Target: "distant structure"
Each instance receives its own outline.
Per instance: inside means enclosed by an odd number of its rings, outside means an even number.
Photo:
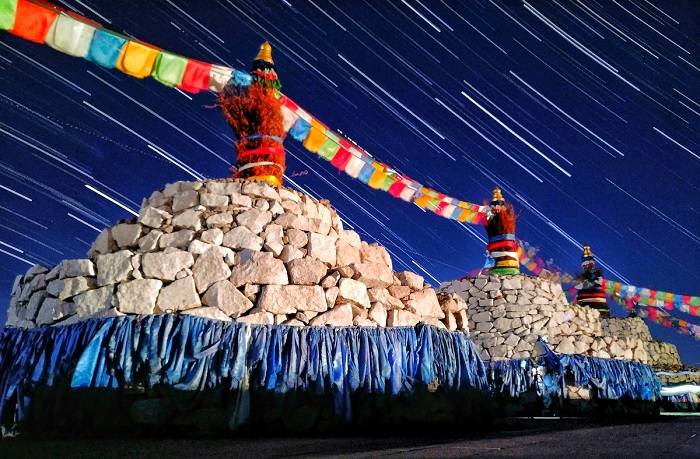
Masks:
[[[235,145],[237,153],[237,165],[233,177],[270,182],[273,186],[282,186],[285,167],[284,132],[280,101],[278,97],[281,84],[276,73],[270,44],[266,42],[260,46],[259,54],[255,57],[250,73],[253,78],[249,85],[241,84],[229,87],[218,97],[218,103],[236,136]]]
[[[501,193],[500,188],[496,187],[493,192],[493,196],[491,202],[491,210],[488,212],[485,224],[488,237],[489,238],[487,246],[488,255],[485,268],[489,268],[489,273],[494,274],[508,275],[520,273],[515,236],[516,216],[512,205],[506,203]]]
[[[596,268],[594,256],[590,249],[590,245],[584,245],[581,265],[584,272],[576,278],[579,282],[576,286],[578,292],[576,300],[577,304],[595,309],[599,311],[601,317],[610,317],[610,313],[602,286],[602,271]]]

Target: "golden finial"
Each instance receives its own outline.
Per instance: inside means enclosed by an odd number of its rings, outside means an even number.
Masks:
[[[272,49],[270,43],[266,40],[261,46],[258,54],[254,60],[262,60],[274,64],[272,57]]]
[[[586,244],[586,245],[583,246],[583,253],[582,257],[586,258],[587,257],[593,257],[593,255],[590,249],[590,246]]]
[[[504,201],[504,199],[501,193],[501,191],[499,187],[495,187],[493,191],[493,193],[492,202],[503,201]]]

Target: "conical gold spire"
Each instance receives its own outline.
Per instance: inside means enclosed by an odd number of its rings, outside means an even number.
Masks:
[[[256,60],[262,60],[274,64],[272,57],[272,48],[269,42],[267,41],[261,44],[259,52],[255,59]]]
[[[492,203],[493,202],[504,201],[504,199],[501,193],[501,191],[499,187],[495,187],[493,191]]]
[[[587,257],[593,257],[593,255],[590,249],[590,246],[586,244],[586,245],[583,246],[583,253],[582,257],[586,258]]]

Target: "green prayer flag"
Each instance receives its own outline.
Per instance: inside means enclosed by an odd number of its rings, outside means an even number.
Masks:
[[[187,58],[164,51],[160,51],[155,60],[154,69],[151,76],[164,85],[172,87],[181,84],[185,70],[187,66]]]
[[[331,139],[327,138],[321,145],[318,150],[318,155],[328,161],[332,160],[339,150],[340,149],[340,145]]]
[[[9,30],[14,28],[18,0],[0,0],[0,29]]]

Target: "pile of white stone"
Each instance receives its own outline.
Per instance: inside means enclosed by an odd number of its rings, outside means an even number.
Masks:
[[[641,318],[601,318],[597,310],[568,303],[560,283],[520,274],[500,276],[496,275],[472,277],[446,283],[440,286],[440,292],[456,293],[466,301],[469,326],[472,340],[485,360],[492,360],[534,357],[537,353],[535,344],[540,337],[544,338],[555,352],[566,354],[579,354],[599,357],[632,360],[661,366],[680,362],[675,346],[664,342],[657,349],[657,344],[652,342],[649,329]]]
[[[407,271],[394,273],[388,252],[381,246],[361,241],[357,233],[343,229],[340,218],[328,203],[283,187],[277,188],[264,183],[228,179],[170,184],[144,201],[138,219],[123,222],[103,231],[94,243],[87,259],[65,260],[51,269],[35,266],[23,276],[18,276],[13,287],[7,326],[29,328],[37,326],[65,324],[89,318],[170,312],[196,315],[222,320],[261,324],[360,326],[412,326],[422,322],[452,330],[468,330],[466,304],[456,295],[439,295],[418,275]]]
[[[676,346],[670,343],[658,341],[650,341],[648,344],[649,364],[658,370],[663,370],[673,372],[677,372],[681,370],[683,366],[680,359]]]

